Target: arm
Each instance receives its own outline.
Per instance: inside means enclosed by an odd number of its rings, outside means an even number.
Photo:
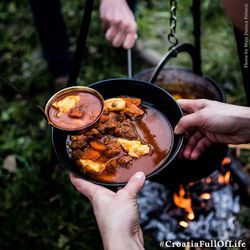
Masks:
[[[250,107],[243,107],[212,101],[200,99],[201,100],[179,100],[178,103],[184,111],[188,114],[181,118],[175,129],[175,134],[181,134],[185,132],[188,138],[188,142],[184,149],[183,156],[186,158],[194,160],[198,158],[205,149],[207,147],[213,143],[228,143],[237,144],[250,142]]]
[[[137,38],[137,27],[136,22],[134,16],[127,3],[126,0],[101,0],[100,9],[100,15],[106,34],[106,39],[111,42],[114,47],[118,47],[122,46],[126,49],[132,48]]]
[[[145,176],[143,172],[139,172],[133,175],[126,186],[115,193],[105,188],[80,179],[71,174],[70,177],[72,183],[78,191],[88,197],[93,207],[97,223],[102,237],[104,248],[106,250],[114,250],[118,249],[123,250],[130,249],[135,250],[144,249],[143,244],[144,244],[143,237],[139,222],[139,216],[136,201],[136,195],[142,187],[145,180]]]

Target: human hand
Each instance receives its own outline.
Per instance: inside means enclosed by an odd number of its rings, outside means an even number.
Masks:
[[[233,144],[246,143],[250,142],[250,108],[227,104],[203,99],[193,100],[187,100],[183,99],[177,101],[183,110],[188,114],[181,118],[174,131],[176,135],[186,132],[188,141],[183,151],[184,158],[195,160],[199,157],[204,150],[213,143],[231,143]]]
[[[90,201],[93,207],[97,223],[102,237],[104,248],[109,250],[116,249],[122,250],[129,249],[144,249],[143,244],[143,236],[139,222],[139,216],[136,201],[136,196],[144,184],[145,176],[143,172],[138,172],[132,176],[126,186],[115,193],[113,191],[78,178],[71,174],[70,177],[72,183],[78,191],[85,195]]]
[[[126,49],[132,48],[137,38],[137,27],[136,22],[134,16],[127,3],[126,0],[101,0],[100,9],[100,16],[102,20],[104,29],[106,30],[106,39],[111,42],[114,47],[119,47],[121,46]]]

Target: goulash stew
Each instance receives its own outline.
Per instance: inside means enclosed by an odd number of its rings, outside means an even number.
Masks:
[[[160,112],[153,108],[141,104],[141,99],[129,97],[109,98],[104,103],[104,112],[96,126],[90,131],[80,135],[72,135],[68,136],[67,145],[67,149],[69,156],[75,160],[79,168],[86,174],[93,179],[105,182],[126,182],[136,172],[141,170],[147,175],[151,173],[159,167],[167,159],[173,143],[173,131],[168,121]]]
[[[58,127],[67,130],[75,130],[80,129],[87,126],[95,121],[101,113],[102,109],[102,103],[100,99],[95,95],[91,93],[78,91],[73,91],[60,97],[53,102],[52,103],[49,108],[49,117],[52,123],[53,124]]]

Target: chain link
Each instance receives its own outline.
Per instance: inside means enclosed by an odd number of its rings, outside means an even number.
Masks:
[[[176,36],[176,32],[177,20],[176,16],[177,4],[177,0],[170,0],[170,33],[168,35],[168,40],[171,45],[169,49],[170,49],[178,44],[178,40]]]

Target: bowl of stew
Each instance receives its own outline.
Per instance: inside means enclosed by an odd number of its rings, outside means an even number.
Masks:
[[[178,105],[169,93],[159,87],[149,83],[137,80],[121,79],[111,79],[91,84],[90,87],[96,90],[103,96],[104,102],[103,112],[99,120],[89,131],[76,134],[66,134],[55,128],[52,129],[52,138],[55,151],[62,165],[74,174],[79,177],[100,185],[107,186],[124,186],[132,175],[138,171],[143,171],[148,179],[164,171],[168,171],[170,164],[177,156],[183,144],[183,136],[173,134],[174,128],[182,116],[182,111]]]

